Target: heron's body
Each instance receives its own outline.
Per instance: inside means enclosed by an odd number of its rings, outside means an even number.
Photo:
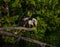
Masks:
[[[24,17],[20,19],[22,20],[19,21],[19,26],[28,27],[38,26],[37,25],[37,20],[34,18],[28,17]]]

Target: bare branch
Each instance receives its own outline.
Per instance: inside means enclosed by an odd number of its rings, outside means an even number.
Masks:
[[[40,41],[31,39],[32,38],[23,37],[19,36],[22,37],[20,39],[30,42],[38,44],[43,47],[43,45],[46,46],[46,45],[52,47],[56,47],[49,44],[44,43]],[[0,31],[0,34],[3,35],[13,36],[14,37],[19,38],[18,34],[17,36],[14,34],[8,32]]]
[[[5,35],[13,37],[17,37],[15,38],[19,37],[15,35],[15,34],[3,31],[0,31],[0,35]]]
[[[47,46],[45,45],[52,47],[56,47],[49,44],[45,43],[44,43],[40,41],[31,39],[32,38],[21,37],[21,39],[26,41],[38,44],[41,46]]]
[[[2,27],[1,29],[0,27],[0,31],[7,29],[14,30],[25,30],[30,31],[35,30],[31,28],[21,27]]]

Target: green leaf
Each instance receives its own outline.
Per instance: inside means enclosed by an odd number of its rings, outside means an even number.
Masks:
[[[4,2],[10,2],[12,0],[4,0]]]
[[[19,1],[19,0],[15,0],[13,4],[12,2],[12,7],[16,7],[20,4],[18,3]]]

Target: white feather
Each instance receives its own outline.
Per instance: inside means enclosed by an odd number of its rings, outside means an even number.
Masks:
[[[29,25],[33,25],[33,21],[31,20],[29,20],[28,23]]]
[[[37,25],[37,21],[34,17],[32,20],[35,25],[36,27]]]
[[[25,21],[29,19],[27,16],[26,18],[22,19]]]

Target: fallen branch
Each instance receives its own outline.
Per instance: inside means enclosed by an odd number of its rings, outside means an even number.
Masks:
[[[2,27],[1,29],[0,27],[0,31],[2,31],[6,29],[15,30],[24,30],[31,31],[35,29],[23,27]]]
[[[56,47],[49,44],[44,43],[36,40],[34,40],[30,38],[23,37],[19,36],[22,37],[20,39],[30,42],[38,44],[43,47],[47,46],[45,45],[52,47]],[[0,30],[0,34],[3,35],[13,36],[14,37],[19,38],[18,34],[17,37],[15,34],[7,32],[1,31]]]

